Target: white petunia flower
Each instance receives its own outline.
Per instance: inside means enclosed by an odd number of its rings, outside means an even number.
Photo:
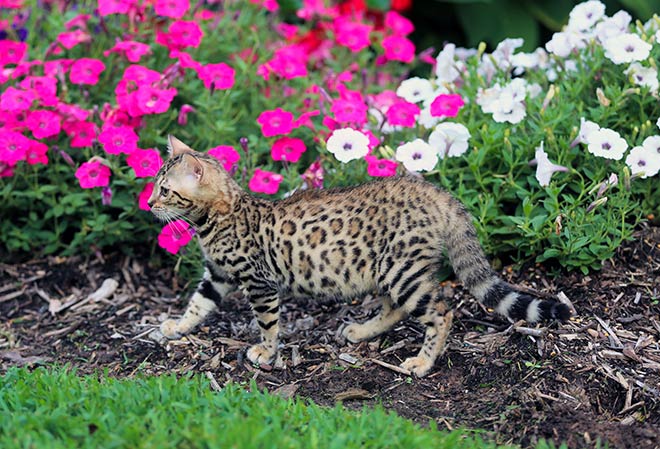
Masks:
[[[397,148],[395,157],[397,161],[402,162],[406,169],[412,171],[429,171],[434,169],[438,161],[438,156],[436,151],[427,143],[419,138],[401,145]]]
[[[581,125],[579,130],[578,135],[575,139],[571,144],[571,148],[580,143],[588,144],[587,136],[593,132],[601,129],[597,123],[584,119],[584,117],[581,117]]]
[[[632,175],[640,175],[641,178],[645,178],[655,176],[660,170],[660,154],[651,150],[644,146],[635,146],[629,153],[625,160],[626,164],[630,167]]]
[[[510,92],[502,92],[495,104],[495,109],[493,113],[493,120],[499,123],[508,122],[514,124],[521,122],[526,117],[526,111],[524,103],[521,101],[516,101]]]
[[[657,136],[650,136],[645,139],[642,144],[643,147],[654,153],[656,153],[660,158],[660,136],[655,135]]]
[[[512,66],[512,58],[516,49],[520,48],[524,44],[524,40],[521,38],[507,38],[500,42],[493,53],[488,58],[494,60],[499,68],[506,70]]]
[[[615,37],[609,38],[603,45],[606,57],[616,64],[629,63],[646,59],[649,55],[652,46],[634,34],[626,33]]]
[[[658,74],[657,69],[650,67],[645,67],[636,62],[631,64],[625,72],[625,74],[632,78],[632,79],[635,84],[648,87],[651,92],[657,92],[659,87]]]
[[[566,29],[565,31],[554,33],[550,41],[545,44],[545,48],[548,52],[560,57],[565,58],[569,56],[573,50],[583,48],[585,47],[588,36],[577,30]]]
[[[627,32],[632,18],[626,11],[620,10],[613,16],[605,19],[596,25],[595,32],[597,38],[601,44],[605,42],[610,38],[616,37]]]
[[[435,117],[431,115],[430,105],[421,109],[419,116],[417,118],[417,123],[427,129],[432,129],[441,121],[441,117]]]
[[[535,159],[531,163],[535,162],[537,167],[535,176],[540,185],[544,187],[549,185],[552,176],[556,171],[564,172],[569,171],[567,167],[562,166],[551,163],[546,152],[544,150],[544,142],[542,141],[540,145],[536,148],[535,155]]]
[[[427,79],[418,77],[414,77],[402,81],[396,92],[398,96],[403,98],[407,101],[413,103],[417,103],[421,101],[424,101],[432,96],[434,91],[432,83]]]
[[[660,117],[659,117],[656,122],[656,125],[659,129],[660,127]]]
[[[344,163],[361,158],[367,155],[369,151],[369,138],[361,132],[351,128],[341,128],[333,131],[332,135],[328,139],[326,145],[327,150],[333,154],[337,160]]]
[[[658,30],[657,32],[656,30],[655,37],[656,43],[660,43],[660,30]]]
[[[459,156],[465,153],[468,148],[468,141],[470,137],[469,131],[463,124],[449,122],[445,122],[438,125],[429,136],[429,144],[436,150],[438,155],[441,159],[447,156]]]
[[[619,160],[622,158],[628,146],[627,142],[622,138],[618,132],[607,128],[601,128],[601,129],[591,132],[586,139],[588,143],[588,150],[591,154],[608,159]]]
[[[456,60],[455,54],[456,48],[455,44],[450,43],[445,45],[443,49],[436,58],[436,65],[435,72],[438,83],[453,83],[460,75],[461,71],[465,68],[465,64],[461,61]]]
[[[570,13],[569,18],[568,27],[573,29],[582,30],[587,30],[593,27],[595,23],[605,16],[605,5],[601,2],[597,0],[590,0],[576,5]]]

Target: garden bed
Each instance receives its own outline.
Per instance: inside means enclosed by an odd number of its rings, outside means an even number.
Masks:
[[[180,314],[187,300],[179,295],[186,287],[170,268],[151,269],[144,258],[129,258],[117,254],[87,259],[79,257],[34,260],[18,264],[0,264],[0,366],[3,371],[12,365],[71,364],[83,373],[105,370],[113,377],[201,372],[219,384],[256,379],[259,386],[281,395],[305,397],[325,406],[341,400],[350,408],[382,403],[385,407],[423,424],[434,419],[440,428],[485,428],[488,437],[502,443],[512,442],[527,446],[542,438],[567,442],[569,447],[593,447],[599,440],[617,448],[651,448],[660,446],[660,309],[658,302],[660,279],[660,228],[642,226],[635,241],[623,245],[600,272],[585,276],[575,272],[551,278],[541,265],[503,272],[508,279],[524,287],[552,294],[562,292],[572,301],[579,314],[568,323],[538,330],[510,324],[482,310],[460,286],[447,283],[443,287],[458,311],[447,353],[437,361],[436,369],[426,378],[416,380],[392,368],[419,348],[422,330],[410,320],[376,341],[354,345],[341,340],[337,331],[344,322],[365,320],[375,310],[376,302],[367,298],[363,307],[319,301],[288,301],[283,311],[282,365],[268,370],[254,368],[244,359],[245,348],[258,338],[247,301],[237,296],[228,297],[218,314],[193,335],[178,341],[161,341],[154,331],[165,316]],[[108,277],[117,280],[119,286],[109,298],[88,298]]]

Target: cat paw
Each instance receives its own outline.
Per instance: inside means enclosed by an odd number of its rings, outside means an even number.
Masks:
[[[415,357],[411,357],[406,359],[400,366],[414,374],[418,377],[423,377],[428,374],[432,367],[433,367],[433,363],[427,359],[422,357],[417,356]]]
[[[179,339],[182,337],[182,333],[179,332],[177,320],[169,319],[160,324],[160,329],[161,333],[168,339]]]
[[[363,332],[363,328],[361,324],[353,323],[348,325],[343,329],[342,334],[349,342],[353,343],[357,343],[366,339],[366,337]]]
[[[265,346],[261,344],[257,344],[249,348],[247,352],[247,358],[253,363],[258,365],[263,364],[270,364],[275,355],[275,351],[270,350]]]

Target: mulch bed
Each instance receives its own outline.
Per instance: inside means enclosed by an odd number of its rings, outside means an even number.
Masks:
[[[344,341],[337,330],[346,322],[365,320],[377,310],[377,301],[369,297],[360,305],[313,300],[289,300],[283,309],[282,359],[274,367],[255,368],[245,361],[245,350],[259,336],[246,299],[230,295],[219,312],[193,335],[177,341],[163,341],[155,330],[165,317],[180,314],[185,306],[181,283],[170,268],[153,269],[145,260],[123,256],[54,258],[15,264],[0,263],[0,372],[16,365],[71,364],[82,374],[104,370],[114,377],[200,372],[218,384],[255,379],[258,385],[283,396],[308,398],[324,406],[342,402],[351,409],[379,404],[426,426],[431,419],[443,430],[461,427],[485,429],[485,436],[501,443],[514,443],[529,447],[542,438],[567,442],[569,447],[594,447],[607,442],[611,448],[660,448],[660,228],[645,226],[638,231],[636,240],[621,247],[613,259],[605,262],[602,271],[585,276],[576,272],[552,278],[539,266],[502,272],[504,276],[521,287],[554,295],[562,292],[578,311],[570,323],[531,328],[523,323],[511,324],[483,310],[462,288],[447,281],[442,288],[458,310],[447,353],[437,362],[435,371],[424,379],[415,379],[398,370],[398,364],[420,348],[422,329],[409,320],[376,341],[354,345]]]

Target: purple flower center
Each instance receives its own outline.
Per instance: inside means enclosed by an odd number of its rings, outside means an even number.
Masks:
[[[348,151],[352,149],[352,144],[347,142],[347,143],[344,144],[343,147],[344,150]]]
[[[95,178],[98,177],[99,173],[98,170],[94,169],[95,170],[91,170],[88,172],[88,176],[91,178]]]
[[[633,45],[628,45],[623,49],[627,52],[630,53],[634,52],[635,48]]]
[[[414,160],[418,160],[422,158],[423,157],[421,153],[413,153],[412,158]]]
[[[639,160],[637,163],[638,166],[643,167],[647,164],[646,163],[644,160]]]
[[[611,148],[611,144],[607,142],[603,143],[601,147],[602,147],[602,149],[606,150],[610,150]]]

